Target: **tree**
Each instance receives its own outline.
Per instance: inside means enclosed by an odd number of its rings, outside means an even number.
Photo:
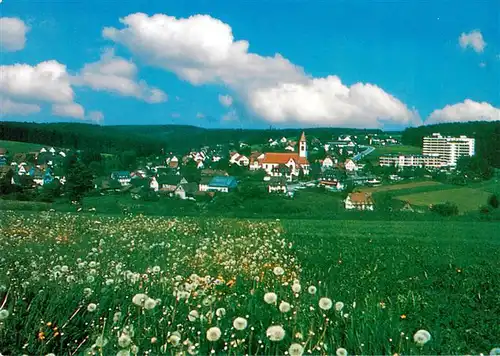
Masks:
[[[446,217],[451,216],[458,215],[459,211],[458,206],[453,203],[447,202],[445,203],[432,205],[430,209],[432,211],[442,216]]]
[[[375,198],[375,202],[377,210],[387,212],[392,210],[392,203],[393,197],[391,193],[386,192],[382,192],[378,194],[377,194]]]
[[[120,156],[120,161],[123,168],[123,169],[130,170],[136,168],[137,162],[137,155],[136,151],[130,150],[123,152]]]
[[[181,173],[184,178],[189,182],[194,182],[199,183],[201,179],[201,175],[200,171],[197,167],[197,163],[193,160],[191,160],[181,167]]]
[[[488,199],[488,205],[493,208],[496,209],[498,208],[500,204],[498,196],[496,194],[492,194]]]
[[[52,182],[44,184],[38,198],[39,201],[48,202],[52,202],[57,198],[60,196],[62,190],[61,187],[60,181],[56,179],[52,181]]]
[[[5,174],[0,180],[0,195],[6,195],[11,193],[15,191],[16,190],[14,185],[12,184],[11,183],[14,173],[12,170],[8,170]]]
[[[493,169],[489,164],[487,160],[479,156],[462,156],[457,160],[457,164],[456,168],[458,172],[462,173],[467,178],[473,179],[478,178],[485,180],[490,179],[493,175]]]
[[[94,187],[93,182],[93,176],[91,171],[81,162],[77,161],[72,163],[68,169],[66,176],[66,182],[64,188],[66,194],[71,201],[81,201],[84,195],[88,192]]]

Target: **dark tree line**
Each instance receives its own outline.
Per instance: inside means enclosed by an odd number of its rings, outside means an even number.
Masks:
[[[423,137],[431,135],[433,133],[440,133],[447,136],[454,136],[465,135],[476,139],[475,145],[476,155],[486,160],[492,167],[500,168],[500,121],[490,122],[477,121],[479,122],[457,123],[449,123],[426,126],[422,126],[415,128],[409,128],[404,131],[402,135],[402,140],[403,144],[415,146],[422,146],[422,141]]]
[[[131,131],[126,132],[109,127],[95,125],[74,123],[41,124],[31,123],[9,122],[0,122],[0,139],[7,140],[42,144],[56,147],[87,151],[115,154],[129,150],[134,150],[138,156],[146,156],[154,154],[158,154],[166,147],[166,142],[162,140],[135,133]]]

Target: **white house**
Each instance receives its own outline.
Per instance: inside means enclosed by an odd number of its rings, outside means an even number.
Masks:
[[[287,143],[287,141],[288,141],[286,137],[282,137],[280,140],[280,143],[283,144]]]
[[[350,193],[344,201],[346,211],[347,210],[367,210],[374,211],[374,203],[371,194],[367,193],[359,192]]]
[[[290,145],[289,145],[285,147],[285,150],[293,152],[294,151],[294,147]]]
[[[151,181],[150,182],[150,188],[156,192],[159,190],[159,184],[157,180],[156,181],[156,177],[152,177]]]
[[[356,171],[357,170],[357,166],[355,162],[353,160],[349,159],[347,159],[344,165],[346,170],[350,172]]]
[[[310,165],[307,159],[307,145],[305,135],[303,132],[299,142],[299,153],[292,152],[288,153],[265,153],[264,158],[261,163],[264,170],[266,170],[267,174],[274,177],[287,176],[290,181],[293,176],[297,177],[302,169],[305,175],[309,174]]]
[[[232,164],[235,164],[239,166],[248,166],[250,161],[248,157],[238,154],[240,153],[235,152],[231,154],[229,162]]]
[[[321,165],[322,170],[325,170],[332,169],[337,162],[338,161],[331,158],[333,157],[328,156],[321,162],[322,166]]]

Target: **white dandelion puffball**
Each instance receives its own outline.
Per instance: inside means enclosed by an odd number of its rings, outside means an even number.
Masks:
[[[116,356],[130,356],[130,351],[128,350],[121,350],[117,352]]]
[[[293,292],[295,293],[299,293],[301,290],[301,285],[299,283],[295,283],[291,285],[293,286],[291,287]]]
[[[266,336],[272,341],[282,341],[285,336],[285,331],[282,326],[276,325],[272,326],[270,326],[266,331]]]
[[[347,350],[344,348],[338,348],[336,351],[336,356],[347,356],[348,354]]]
[[[148,310],[154,309],[157,304],[156,300],[152,299],[153,298],[148,298],[144,303],[144,308]]]
[[[98,336],[96,339],[95,344],[98,347],[104,347],[108,342],[108,340],[102,336]]]
[[[339,301],[340,302],[335,303],[335,310],[340,312],[344,307],[344,303]]]
[[[132,299],[132,303],[138,306],[143,306],[144,302],[149,298],[146,294],[141,293],[137,293]]]
[[[88,303],[87,310],[89,312],[93,312],[97,309],[97,305],[94,303],[90,303],[89,305]]]
[[[197,310],[191,310],[188,315],[188,317],[189,321],[193,322],[197,320],[199,318],[199,314]]]
[[[278,266],[273,269],[273,273],[277,276],[280,276],[284,274],[284,269],[281,267]]]
[[[277,295],[273,292],[267,292],[269,293],[265,293],[264,297],[264,301],[268,304],[273,304],[277,302]]]
[[[316,294],[317,290],[318,289],[314,286],[310,286],[309,288],[308,286],[308,293],[312,295]]]
[[[247,328],[248,323],[246,319],[242,317],[238,317],[234,319],[233,323],[233,327],[237,330],[241,331]]]
[[[113,318],[113,322],[116,323],[120,320],[122,313],[120,312],[115,312]]]
[[[9,311],[5,309],[1,309],[3,310],[0,310],[0,321],[2,321],[8,318],[9,316]]]
[[[226,314],[226,310],[223,308],[218,308],[215,313],[217,317],[221,318],[225,316]]]
[[[319,307],[323,310],[327,310],[331,309],[333,304],[331,300],[332,299],[326,298],[328,297],[324,297],[320,299],[318,305],[319,303]]]
[[[175,333],[174,331],[167,340],[170,343],[174,346],[180,345],[179,344],[181,340],[181,336],[179,332],[175,331]]]
[[[130,349],[131,352],[135,355],[137,355],[139,351],[139,349],[137,345],[132,345]]]
[[[428,342],[429,342],[431,338],[431,334],[427,331],[422,329],[420,330],[418,330],[414,335],[414,340],[418,345],[422,346]]]
[[[285,313],[289,312],[291,308],[291,305],[288,303],[284,301],[282,301],[279,306],[279,308],[280,312]]]
[[[303,346],[297,343],[292,343],[294,344],[291,344],[288,350],[290,356],[302,356],[304,352],[304,350]]]
[[[500,355],[500,348],[494,348],[490,351],[489,355],[491,356],[496,355]]]
[[[214,342],[218,340],[221,336],[221,330],[217,327],[212,327],[208,329],[206,333],[207,340]]]
[[[123,348],[125,348],[129,347],[131,343],[131,339],[128,335],[124,334],[122,334],[118,339],[118,345]]]

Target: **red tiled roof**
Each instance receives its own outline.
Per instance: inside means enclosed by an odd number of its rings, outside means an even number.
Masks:
[[[302,165],[306,165],[309,164],[309,163],[307,159],[308,158],[300,157],[298,153],[291,152],[289,153],[265,153],[265,156],[261,163],[280,164],[284,164],[288,163],[289,160],[292,159],[296,162]]]
[[[373,204],[373,202],[371,194],[362,192],[356,192],[354,193],[350,193],[349,196],[350,199],[353,204]]]

